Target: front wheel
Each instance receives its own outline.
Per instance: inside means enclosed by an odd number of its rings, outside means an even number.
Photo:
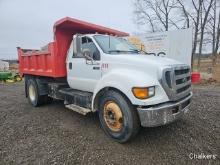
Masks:
[[[126,142],[133,138],[138,132],[140,128],[140,123],[137,112],[136,111],[128,99],[126,98],[120,93],[116,91],[107,91],[103,96],[101,102],[100,100],[99,113],[99,117],[101,125],[105,133],[116,141],[122,143]]]

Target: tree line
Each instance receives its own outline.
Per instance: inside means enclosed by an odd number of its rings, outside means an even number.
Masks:
[[[198,70],[200,70],[200,63],[201,55],[203,51],[208,49],[212,55],[213,66],[216,65],[216,61],[218,52],[220,45],[220,0],[134,0],[134,19],[136,24],[146,27],[147,31],[152,32],[165,31],[177,29],[183,29],[192,27],[193,31],[192,61],[193,64],[196,52],[198,54],[198,58],[197,63]]]

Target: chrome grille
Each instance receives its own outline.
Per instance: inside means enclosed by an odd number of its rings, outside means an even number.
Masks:
[[[172,67],[164,68],[163,68],[162,72],[162,76],[161,83],[168,96],[170,100],[175,101],[180,99],[190,94],[191,90],[191,84],[190,71],[190,67],[185,65],[180,65]]]

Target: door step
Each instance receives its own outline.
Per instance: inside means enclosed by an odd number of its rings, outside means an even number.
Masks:
[[[85,115],[90,112],[91,112],[91,110],[86,108],[81,107],[73,104],[67,104],[69,105],[65,105],[65,107],[79,113],[83,115]]]
[[[59,92],[63,95],[64,101],[65,106],[70,109],[79,113],[85,115],[89,112],[91,112],[91,108],[92,98],[93,94],[89,92],[86,92],[73,89],[69,88],[64,88],[59,90]]]

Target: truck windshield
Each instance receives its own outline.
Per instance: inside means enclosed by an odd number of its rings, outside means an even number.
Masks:
[[[104,35],[95,35],[94,37],[97,42],[103,51],[108,54],[113,54],[128,53],[135,54],[141,52],[137,48],[126,40],[125,39],[112,36]]]

